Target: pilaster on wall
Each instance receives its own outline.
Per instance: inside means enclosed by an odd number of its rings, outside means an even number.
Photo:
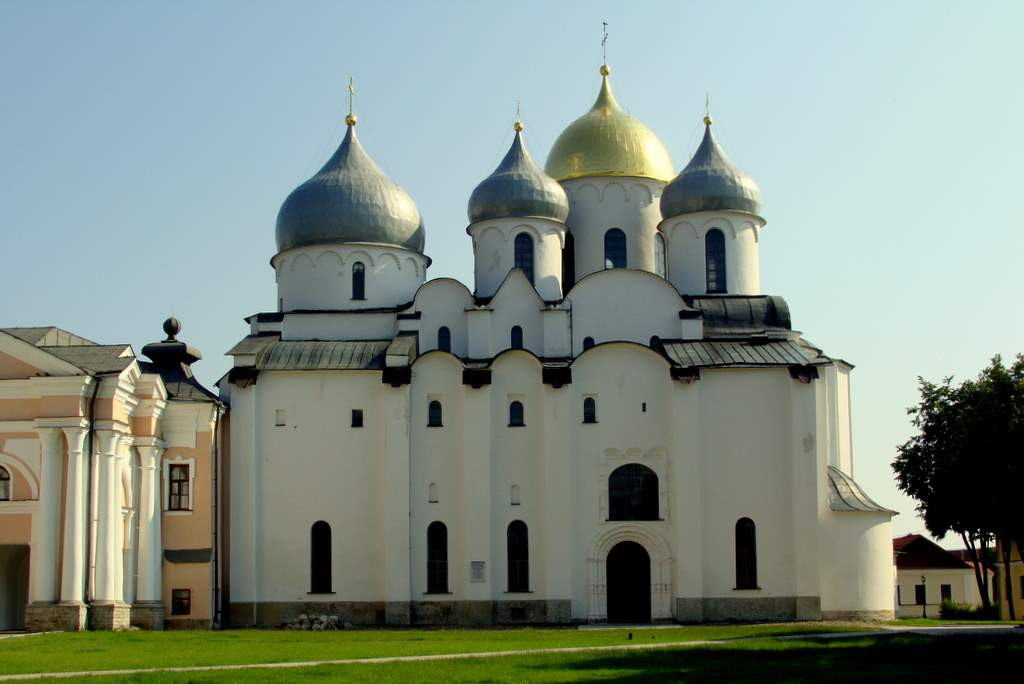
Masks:
[[[791,444],[790,451],[792,455],[790,484],[791,520],[791,538],[793,546],[794,591],[797,596],[821,596],[821,566],[818,533],[824,505],[825,479],[827,451],[823,436],[817,434],[817,419],[819,412],[824,413],[828,404],[824,402],[825,384],[822,380],[814,380],[807,384],[797,381],[790,381]],[[797,613],[797,619],[820,619],[820,601],[810,607],[817,613],[809,614]],[[809,604],[799,602],[796,606],[804,611]]]
[[[409,499],[410,448],[409,441],[410,385],[403,385],[396,388],[382,386],[382,406],[385,414],[384,453],[380,476],[379,491],[387,493],[379,499],[387,504],[382,513],[384,528],[381,532],[385,541],[385,597],[385,623],[389,625],[406,625],[411,621],[409,602],[411,598],[410,516]]]
[[[38,426],[37,431],[41,448],[41,473],[39,491],[40,502],[36,513],[32,517],[32,531],[30,565],[31,570],[30,599],[33,603],[54,603],[57,599],[58,558],[57,554],[60,525],[60,498],[63,463],[63,448],[60,429]]]
[[[122,433],[109,429],[96,430],[98,467],[97,471],[97,523],[95,557],[95,578],[94,599],[96,603],[107,604],[123,601],[123,593],[117,585],[118,565],[121,561],[121,550],[118,543],[117,527],[120,523],[119,466],[118,448]],[[97,624],[105,624],[105,618],[97,618]]]
[[[141,604],[160,603],[160,622],[162,622],[162,555],[160,469],[161,456],[164,450],[163,442],[158,439],[150,437],[136,438],[135,447],[139,455],[140,485],[138,532],[139,536],[138,555],[137,603]]]
[[[83,452],[87,429],[81,425],[63,427],[63,433],[67,443],[67,479],[65,495],[63,553],[61,575],[61,603],[82,605],[84,598],[85,572],[85,549],[87,538],[88,502],[85,495],[85,483],[88,476],[88,455]]]
[[[462,490],[459,497],[463,507],[461,512],[462,520],[457,529],[461,529],[463,537],[450,561],[449,587],[467,586],[465,597],[471,600],[485,600],[489,598],[494,581],[496,568],[492,559],[491,514],[491,446],[492,385],[488,384],[476,389],[464,384],[463,415],[463,441],[460,466]],[[484,580],[465,582],[472,561],[486,561]]]

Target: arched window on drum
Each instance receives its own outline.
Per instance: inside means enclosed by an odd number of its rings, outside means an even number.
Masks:
[[[522,270],[531,284],[534,283],[534,243],[533,238],[526,232],[517,234],[514,244],[514,265]]]
[[[705,241],[706,265],[706,279],[707,293],[727,293],[725,237],[720,229],[712,229],[706,234]]]
[[[352,300],[365,300],[365,265],[361,262],[354,262],[352,272]]]
[[[656,275],[665,278],[667,273],[666,260],[666,250],[664,237],[659,233],[655,234],[654,249],[654,262]]]
[[[618,228],[612,228],[605,233],[604,239],[605,261],[605,268],[625,268],[627,264],[627,256],[626,237],[624,232]]]

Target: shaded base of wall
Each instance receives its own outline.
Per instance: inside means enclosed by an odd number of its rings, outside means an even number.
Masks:
[[[870,622],[891,621],[895,619],[894,610],[846,610],[844,611],[822,611],[822,619],[826,620],[847,621],[863,621]]]
[[[131,617],[130,622],[132,626],[148,630],[164,630],[165,610],[162,602],[156,601],[154,602],[137,602],[131,606]]]
[[[87,607],[81,603],[40,604],[34,603],[26,606],[25,621],[26,630],[35,632],[50,631],[81,631],[86,628],[87,620]]]
[[[116,603],[94,603],[89,606],[88,617],[89,628],[93,630],[104,631],[127,629],[130,625],[131,619],[131,605]]]
[[[280,627],[298,620],[300,614],[337,616],[340,622],[363,626],[451,625],[540,624],[567,624],[572,622],[571,600],[456,601],[374,602],[284,602],[232,603],[229,607],[230,626]]]
[[[169,631],[172,630],[209,630],[213,628],[212,619],[206,618],[168,618],[164,619],[164,629]]]
[[[724,597],[702,598],[676,598],[675,620],[679,622],[774,621],[791,620],[822,620],[822,612],[820,608],[820,597],[810,597]]]

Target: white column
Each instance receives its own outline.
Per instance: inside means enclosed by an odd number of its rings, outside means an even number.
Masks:
[[[68,446],[67,482],[65,496],[63,550],[60,601],[66,603],[83,603],[85,551],[87,508],[84,498],[84,486],[87,473],[87,464],[88,456],[82,452],[87,429],[80,427],[68,427],[63,429]]]
[[[138,514],[139,518],[138,535],[138,561],[136,602],[158,602],[162,600],[162,541],[161,522],[162,514],[160,480],[160,460],[164,449],[159,445],[136,445],[140,460],[140,488],[138,500]]]
[[[41,469],[38,511],[32,516],[31,571],[31,601],[37,604],[57,601],[57,553],[60,530],[60,499],[62,468],[62,448],[61,433],[58,428],[37,428],[41,449]]]
[[[118,566],[122,561],[121,550],[118,545],[118,527],[121,523],[119,486],[119,459],[117,455],[117,448],[120,434],[111,430],[96,430],[98,444],[97,457],[98,461],[97,494],[97,526],[95,556],[95,577],[94,600],[101,603],[112,603],[121,600],[122,593],[117,585]]]

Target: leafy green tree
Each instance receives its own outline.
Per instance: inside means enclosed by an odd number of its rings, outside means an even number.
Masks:
[[[955,386],[950,377],[937,384],[919,378],[920,403],[907,410],[918,433],[898,448],[893,465],[899,488],[918,502],[917,509],[930,533],[940,539],[950,532],[959,533],[975,565],[975,574],[985,609],[990,606],[988,587],[989,547],[993,540],[998,540],[1002,555],[1004,595],[1013,596],[1009,567],[1013,544],[1024,544],[1024,517],[1021,510],[1021,489],[1024,484],[1024,356],[1019,355],[1008,368],[997,355],[977,378]],[[1011,620],[1016,618],[1012,600],[1009,607]]]
[[[1013,599],[1014,594],[1010,566],[1013,545],[1024,540],[1024,518],[1021,507],[1024,472],[1024,356],[1018,355],[1012,365],[1005,367],[997,355],[973,384],[966,410],[969,437],[974,454],[984,462],[988,475],[987,528],[998,540],[1004,568],[1002,594],[1008,598],[1009,619],[1016,619]]]
[[[974,564],[975,576],[985,611],[991,609],[988,582],[989,552],[992,536],[983,523],[987,516],[983,512],[985,494],[982,469],[971,464],[966,452],[969,447],[968,422],[966,412],[971,383],[954,386],[950,377],[936,384],[919,378],[920,403],[907,410],[918,433],[897,448],[897,456],[893,464],[899,488],[918,502],[916,508],[930,533],[940,540],[952,531],[960,536]]]

